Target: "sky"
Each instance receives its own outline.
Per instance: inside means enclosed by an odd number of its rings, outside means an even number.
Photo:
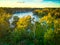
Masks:
[[[35,8],[33,7],[38,8],[51,7],[60,7],[60,0],[0,0],[0,7],[13,7],[11,8],[16,7],[28,7]]]

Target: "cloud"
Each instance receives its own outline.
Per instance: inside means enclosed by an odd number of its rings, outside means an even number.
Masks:
[[[42,0],[0,0],[0,2],[40,2],[44,0]]]
[[[21,0],[16,0],[14,3],[14,0],[13,1],[9,0],[7,1],[3,1],[1,2],[0,0],[0,7],[13,7],[11,8],[16,7],[29,7],[34,8],[38,8],[51,7],[60,7],[60,4],[59,3],[51,2],[53,1],[45,2],[44,3],[43,0],[38,0],[39,1],[43,1],[38,3],[31,3],[33,2],[27,3],[20,3],[22,2],[16,3]],[[36,1],[38,1],[36,0],[34,0]]]
[[[38,3],[33,4],[23,3],[2,3],[4,4],[1,3],[0,7],[28,7],[35,8],[39,8],[50,7],[59,7],[59,5],[58,4],[50,3],[42,3],[38,4]]]
[[[60,1],[60,0],[45,0],[48,1]]]
[[[42,2],[44,0],[32,0],[35,2]]]

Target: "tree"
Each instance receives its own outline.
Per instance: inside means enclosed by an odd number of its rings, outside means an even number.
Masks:
[[[48,14],[49,13],[49,9],[47,8],[43,8],[45,9],[38,9],[33,11],[33,14],[39,16],[41,18]]]
[[[16,24],[16,29],[28,29],[31,23],[31,16],[26,16],[24,17],[19,19],[17,23]]]
[[[59,45],[60,43],[60,19],[58,19],[54,21],[54,28],[55,26],[54,35],[54,39],[55,45]]]
[[[54,21],[55,19],[51,16],[50,12],[48,15],[43,17],[40,19],[40,23],[43,25],[44,23],[47,27],[48,28],[52,28],[53,30],[54,26]]]
[[[51,28],[49,31],[48,29],[46,33],[45,31],[44,38],[44,44],[47,45],[54,45],[54,32]]]
[[[13,20],[11,24],[11,26],[14,26],[12,27],[13,29],[16,28],[16,23],[18,22],[19,18],[18,16],[13,16]]]
[[[0,39],[1,43],[3,39],[4,42],[5,39],[6,41],[10,32],[10,25],[9,20],[11,17],[11,15],[10,14],[5,12],[5,10],[1,9],[0,10]]]

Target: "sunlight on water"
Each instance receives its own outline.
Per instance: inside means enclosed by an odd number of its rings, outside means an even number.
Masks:
[[[33,19],[34,17],[34,21],[38,21],[38,16],[32,14],[34,13],[30,12],[23,12],[21,13],[22,12],[13,14],[12,18],[9,20],[11,24],[13,20],[14,15],[15,16],[18,16],[20,18],[30,15]]]

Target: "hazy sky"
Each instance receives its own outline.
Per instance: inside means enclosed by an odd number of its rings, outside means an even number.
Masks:
[[[60,7],[60,0],[0,0],[0,7]]]

